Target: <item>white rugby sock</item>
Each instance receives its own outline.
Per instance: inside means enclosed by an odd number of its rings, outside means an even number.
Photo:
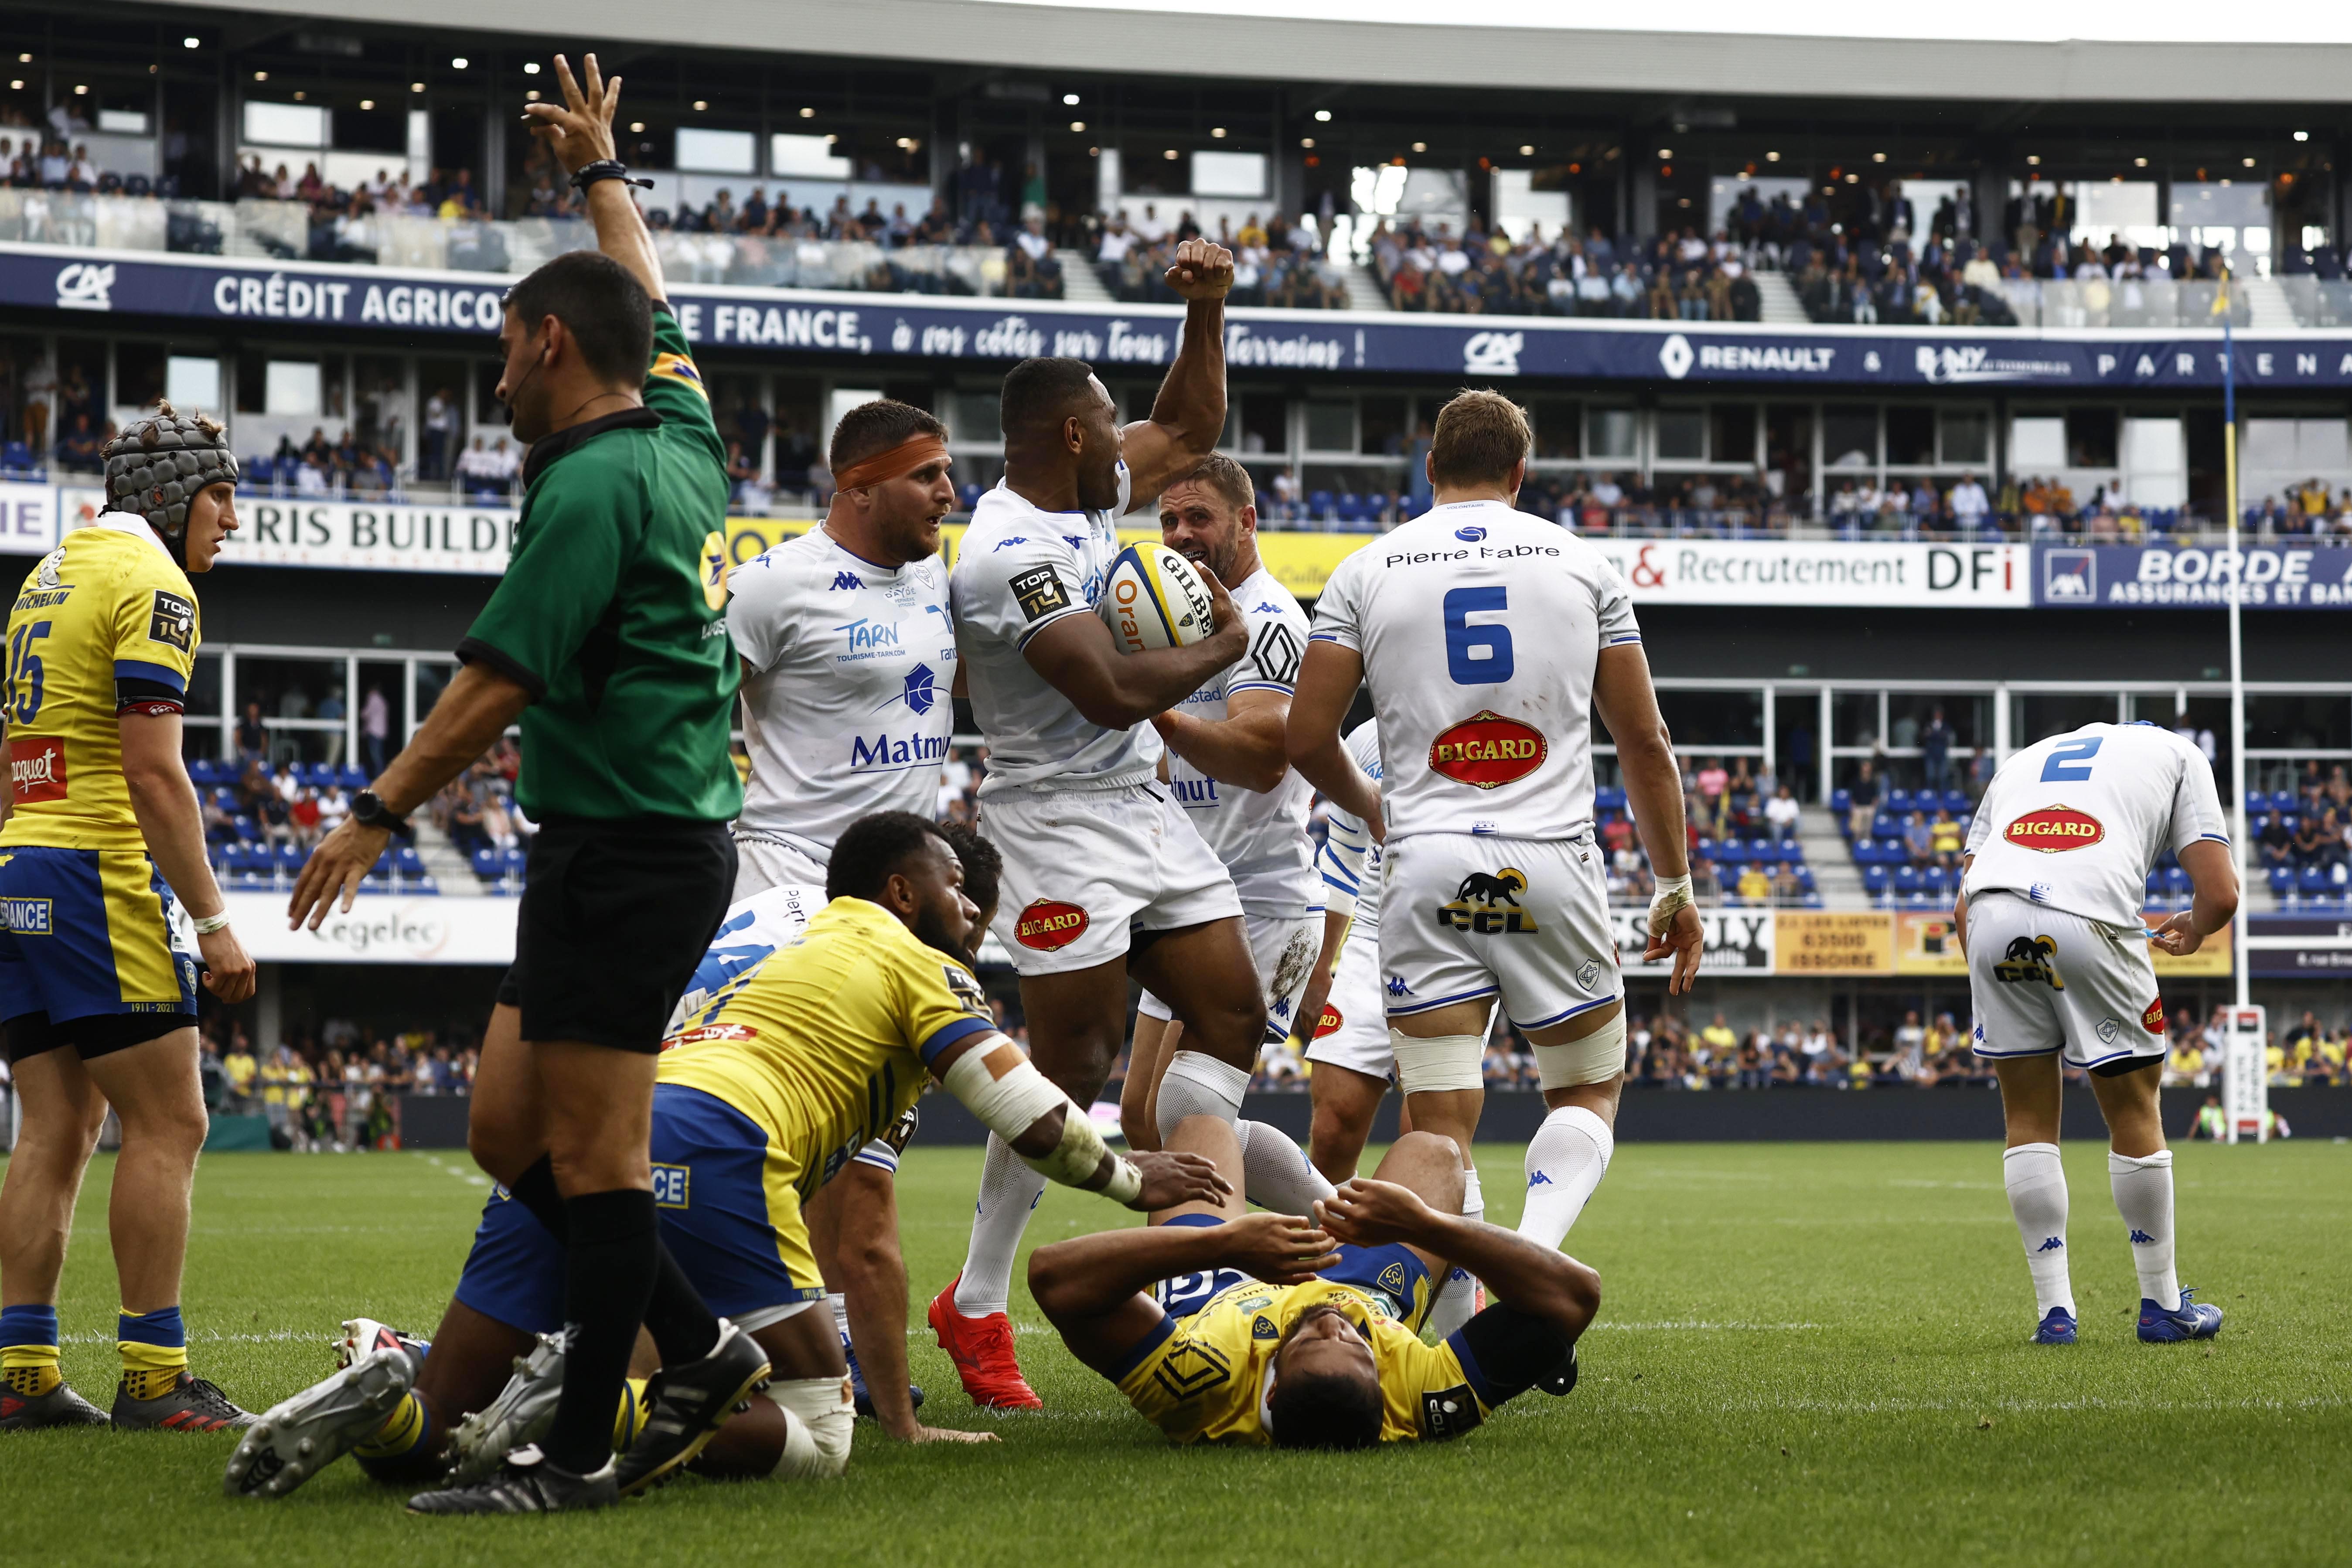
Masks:
[[[1233,1125],[1242,1146],[1245,1194],[1248,1201],[1281,1214],[1311,1217],[1313,1201],[1332,1195],[1335,1186],[1310,1164],[1305,1153],[1286,1134],[1272,1125],[1242,1120]]]
[[[1441,1282],[1426,1322],[1434,1331],[1434,1338],[1441,1342],[1463,1326],[1475,1313],[1478,1283],[1465,1268],[1452,1268]],[[1475,1167],[1466,1170],[1463,1211],[1465,1219],[1484,1221],[1483,1194]]]
[[[2177,1310],[2180,1300],[2175,1263],[2174,1204],[2171,1150],[2166,1149],[2146,1157],[2131,1157],[2110,1152],[2108,1164],[2115,1204],[2127,1228],[2142,1296],[2167,1310]]]
[[[1530,1142],[1523,1163],[1528,1186],[1517,1233],[1553,1248],[1559,1247],[1603,1176],[1613,1150],[1613,1135],[1608,1124],[1591,1111],[1579,1105],[1551,1110]]]
[[[2004,1184],[2023,1248],[2035,1294],[2038,1316],[2046,1317],[2053,1309],[2063,1308],[2071,1317],[2075,1315],[2065,1239],[2070,1203],[2058,1144],[2038,1142],[2007,1149],[2003,1163]]]
[[[1023,1161],[1003,1139],[992,1133],[988,1140],[982,1184],[964,1268],[955,1288],[954,1305],[968,1318],[1006,1310],[1012,1273],[1021,1239],[1031,1215],[1048,1181]]]
[[[1185,1117],[1206,1114],[1230,1123],[1235,1122],[1251,1078],[1248,1069],[1232,1066],[1204,1053],[1180,1049],[1170,1058],[1156,1093],[1155,1119],[1163,1144]]]

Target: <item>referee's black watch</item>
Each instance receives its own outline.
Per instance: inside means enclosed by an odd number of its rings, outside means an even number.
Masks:
[[[380,829],[392,833],[405,833],[410,826],[407,818],[391,812],[375,792],[362,789],[352,797],[350,814],[352,818],[362,826]]]

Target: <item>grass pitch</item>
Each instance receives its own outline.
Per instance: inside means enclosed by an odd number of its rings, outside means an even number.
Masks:
[[[2184,1279],[2230,1314],[2211,1345],[2140,1346],[2132,1336],[2138,1292],[2096,1144],[2068,1148],[2081,1344],[2069,1350],[2031,1346],[2032,1305],[1992,1145],[1625,1145],[1570,1243],[1604,1278],[1603,1316],[1583,1343],[1583,1385],[1564,1402],[1529,1394],[1462,1442],[1339,1458],[1170,1447],[1051,1338],[1016,1285],[1023,1361],[1049,1411],[993,1418],[971,1410],[920,1321],[922,1304],[960,1266],[980,1152],[916,1145],[899,1178],[926,1420],[1001,1432],[994,1447],[901,1448],[862,1422],[848,1479],[824,1487],[682,1482],[607,1514],[549,1520],[419,1521],[347,1461],[282,1503],[229,1502],[218,1490],[230,1438],[89,1431],[0,1436],[0,1491],[12,1500],[5,1558],[29,1563],[948,1563],[1800,1562],[2306,1563],[2351,1553],[2352,1351],[2342,1308],[2352,1296],[2352,1150],[2326,1144],[2181,1149],[2177,1170]],[[484,1190],[461,1153],[335,1156],[215,1155],[201,1169],[185,1298],[195,1369],[257,1410],[324,1373],[336,1323],[359,1311],[429,1332],[461,1262]],[[104,1223],[110,1163],[98,1163],[82,1197],[61,1305],[67,1376],[102,1407],[111,1396],[114,1294]],[[1097,1200],[1050,1188],[1028,1233],[1033,1244],[1127,1217]],[[1516,1219],[1518,1149],[1481,1149],[1493,1221]]]

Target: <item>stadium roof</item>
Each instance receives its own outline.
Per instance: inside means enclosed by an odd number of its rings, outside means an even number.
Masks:
[[[1142,72],[1288,81],[1925,100],[2352,103],[2352,29],[2335,24],[2309,28],[2347,41],[2200,41],[2160,10],[2148,16],[2149,31],[2175,35],[2130,40],[1835,37],[1780,32],[1599,30],[1532,19],[1509,26],[1363,19],[1366,9],[1397,15],[1395,7],[1288,1],[1302,16],[1139,8],[1117,0],[1074,5],[985,0],[711,0],[651,8],[635,0],[574,0],[560,8],[523,0],[186,0],[190,8],[701,47],[728,47],[983,67]],[[2262,13],[2231,12],[2210,19],[2236,33]],[[1494,14],[1546,17],[1559,11],[1510,5]],[[1986,30],[2029,31],[2025,10]],[[2271,8],[2280,24],[2312,22],[2294,7]],[[1761,20],[1748,5],[1730,15]]]

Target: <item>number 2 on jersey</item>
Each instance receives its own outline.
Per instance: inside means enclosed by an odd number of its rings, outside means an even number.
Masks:
[[[1448,672],[1454,683],[1465,685],[1498,684],[1511,679],[1515,668],[1511,633],[1501,624],[1471,625],[1467,617],[1474,613],[1500,612],[1507,608],[1507,588],[1497,587],[1461,587],[1446,593],[1443,601]]]
[[[2040,778],[2042,783],[2083,783],[2090,780],[2091,769],[2088,760],[2097,753],[2102,744],[2101,738],[2093,738],[2069,742],[2053,749],[2047,758]]]
[[[21,623],[9,641],[8,657],[9,683],[6,689],[5,718],[17,724],[31,724],[40,710],[44,692],[44,669],[42,660],[31,651],[31,643],[49,637],[52,622]]]

